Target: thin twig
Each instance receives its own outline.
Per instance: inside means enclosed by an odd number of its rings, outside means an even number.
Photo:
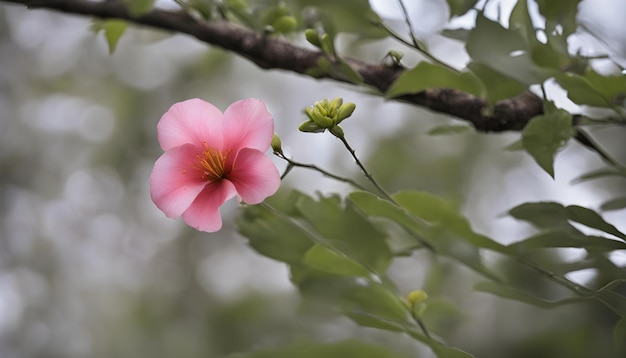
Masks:
[[[291,159],[287,157],[283,154],[278,152],[274,152],[275,155],[284,160],[287,161],[288,165],[285,171],[281,177],[282,180],[294,167],[298,167],[303,168],[314,170],[319,172],[323,175],[330,178],[349,184],[356,188],[361,190],[366,191],[366,188],[351,179],[342,177],[331,173],[327,171],[312,164],[307,164],[298,162]]]
[[[397,205],[397,203],[386,191],[374,178],[364,166],[356,155],[355,150],[351,147],[343,135],[340,137],[336,137],[340,139],[346,148],[350,153],[356,162],[356,163],[367,178],[385,198],[391,202]]]
[[[414,46],[415,47],[419,49],[421,47],[418,42],[413,30],[413,26],[410,17],[403,1],[404,0],[397,0],[398,3],[404,16],[405,22],[408,28],[409,35]]]
[[[405,39],[390,28],[381,21],[377,21],[376,25],[380,26],[389,35],[396,40],[408,47],[413,48],[419,52],[423,56],[433,62],[456,72],[459,70],[455,68],[442,61],[435,57],[431,54],[425,49],[418,45],[417,46],[410,42]]]

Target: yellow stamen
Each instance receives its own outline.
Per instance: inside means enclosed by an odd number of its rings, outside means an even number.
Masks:
[[[220,151],[216,150],[212,148],[205,147],[206,149],[200,154],[196,156],[199,160],[199,168],[202,174],[202,179],[212,181],[219,181],[224,178],[225,174],[225,163],[228,152],[225,154]]]

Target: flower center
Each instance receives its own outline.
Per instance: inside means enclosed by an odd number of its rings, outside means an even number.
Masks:
[[[199,161],[199,168],[202,174],[202,179],[214,182],[219,181],[224,178],[226,173],[225,168],[225,162],[229,151],[225,154],[220,151],[208,147],[205,142],[205,150],[201,153],[196,156]]]

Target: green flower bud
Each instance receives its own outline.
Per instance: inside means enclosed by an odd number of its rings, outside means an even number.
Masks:
[[[272,23],[272,25],[276,32],[283,33],[288,33],[294,30],[297,24],[296,19],[292,16],[281,16]]]
[[[390,49],[389,54],[393,59],[399,63],[402,58],[403,58],[404,55],[405,54],[400,51],[395,50],[391,50]]]
[[[313,107],[308,107],[304,110],[308,117],[320,127],[325,128],[331,127],[334,123],[333,119],[328,116],[328,112],[322,102],[316,102]]]
[[[407,295],[407,299],[411,306],[414,307],[418,304],[421,303],[426,300],[428,296],[425,291],[421,290],[415,290],[411,292]]]
[[[336,116],[336,122],[337,124],[349,117],[350,117],[356,108],[355,104],[351,102],[349,102],[344,104],[340,107]]]
[[[330,111],[333,113],[333,117],[337,113],[343,102],[343,99],[339,97],[333,99],[329,104]]]
[[[308,120],[304,122],[302,122],[299,126],[299,130],[303,132],[319,133],[324,131],[326,129],[323,127],[321,127],[313,121],[312,120]]]
[[[333,119],[325,115],[320,114],[318,111],[314,111],[313,114],[313,122],[314,122],[319,126],[323,128],[328,128],[333,127],[334,123]]]
[[[323,51],[328,54],[332,56],[335,56],[333,40],[328,33],[324,33],[320,38],[320,45]]]
[[[318,32],[313,29],[309,29],[311,28],[305,30],[305,37],[308,42],[317,47],[321,47],[321,44]]]
[[[330,126],[329,130],[333,135],[339,138],[343,138],[344,136],[344,132],[342,128],[338,125],[335,125],[331,127]]]
[[[308,118],[312,121],[313,119],[313,115],[314,107],[306,107],[304,111]]]
[[[282,154],[282,145],[280,137],[279,137],[275,132],[272,138],[271,143],[272,150],[276,153]]]
[[[329,100],[325,99],[322,101],[316,101],[314,104],[314,110],[318,112],[320,115],[327,116],[329,115],[328,105],[328,101]]]

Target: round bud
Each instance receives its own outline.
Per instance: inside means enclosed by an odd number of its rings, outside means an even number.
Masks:
[[[305,30],[305,37],[308,42],[317,47],[320,47],[321,45],[318,32],[313,29],[309,29],[311,28]]]
[[[287,33],[291,32],[295,29],[297,24],[296,20],[293,16],[289,16],[285,15],[280,17],[273,22],[272,25],[276,32],[283,33]]]
[[[407,295],[407,299],[411,305],[413,307],[418,304],[426,300],[428,296],[427,295],[425,291],[421,290],[415,290],[411,292]]]
[[[271,141],[271,145],[272,149],[275,153],[279,153],[282,154],[282,145],[280,137],[275,133],[274,134]]]

